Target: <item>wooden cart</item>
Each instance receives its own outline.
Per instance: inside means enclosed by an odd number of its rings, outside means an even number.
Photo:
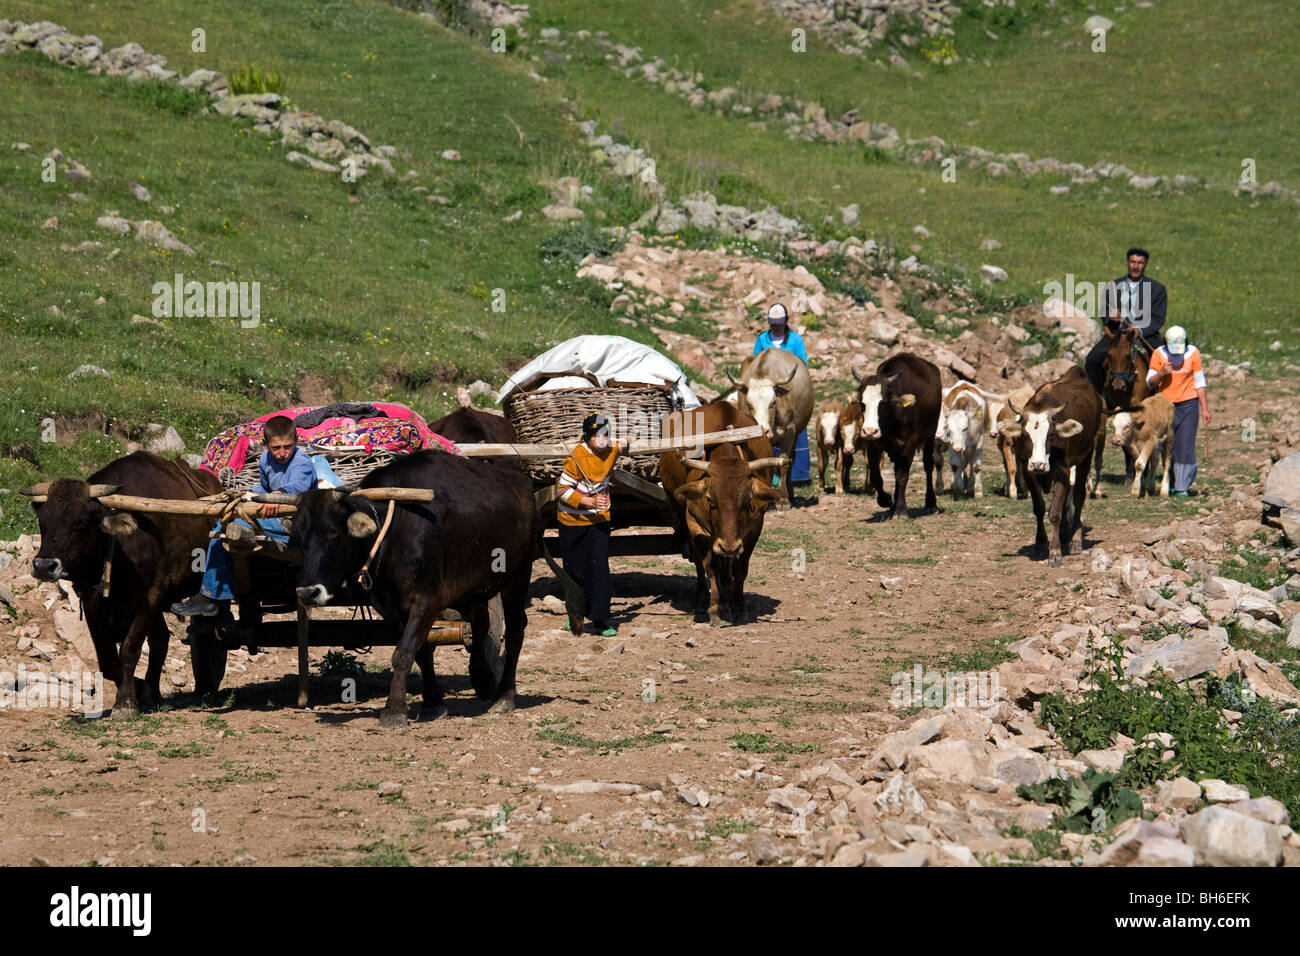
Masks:
[[[376,615],[367,594],[352,582],[327,605],[352,609],[351,619],[313,617],[296,596],[300,556],[282,543],[234,523],[238,517],[254,525],[266,496],[248,494],[256,480],[255,455],[249,455],[249,465],[237,476],[222,474],[226,492],[197,500],[167,500],[111,495],[98,499],[103,506],[117,510],[211,516],[232,557],[235,602],[239,611],[238,621],[217,626],[212,618],[192,618],[188,633],[196,692],[216,693],[224,676],[228,652],[231,648],[298,648],[298,706],[307,706],[309,698],[309,647],[330,647],[348,650],[397,645],[401,631]],[[631,527],[658,529],[613,537],[611,552],[617,555],[682,554],[684,544],[673,530],[673,518],[664,489],[657,483],[657,465],[653,481],[621,468],[614,471],[616,530]],[[468,622],[449,609],[446,618],[435,622],[427,639],[433,645],[459,645],[482,655],[498,679],[503,662],[504,617],[499,598],[494,598]],[[464,456],[515,459],[534,475],[535,497],[548,525],[555,524],[555,482],[545,475],[572,450],[574,442],[466,445],[458,446]],[[746,440],[762,433],[756,427],[669,440],[655,438],[633,442],[629,455],[634,461],[671,450],[688,451],[710,444]],[[303,446],[311,454],[325,456],[351,487],[367,472],[393,458],[387,453],[357,461],[359,449]],[[431,501],[434,492],[426,489],[380,488],[351,491],[377,500]],[[293,505],[280,503],[280,515],[292,516]],[[268,616],[294,614],[293,620],[266,620]]]

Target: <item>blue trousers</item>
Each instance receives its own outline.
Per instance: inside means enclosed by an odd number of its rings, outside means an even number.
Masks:
[[[231,600],[234,596],[231,586],[233,574],[233,563],[229,553],[224,547],[220,538],[212,538],[209,543],[201,589],[202,594],[213,600]],[[258,519],[258,529],[267,536],[285,542],[289,540],[289,535],[278,518]],[[249,528],[253,527],[241,519],[237,519],[237,523]]]
[[[791,468],[791,480],[796,482],[809,481],[811,476],[810,450],[807,432],[805,429],[797,438],[794,451],[794,461]]]
[[[1187,492],[1198,470],[1195,451],[1199,420],[1199,399],[1191,399],[1174,404],[1173,442],[1171,451],[1174,492]]]

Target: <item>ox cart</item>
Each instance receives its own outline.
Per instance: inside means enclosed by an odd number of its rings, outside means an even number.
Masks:
[[[353,581],[314,617],[296,596],[300,556],[288,545],[235,522],[240,518],[255,527],[263,503],[278,503],[280,515],[292,520],[295,505],[285,496],[251,494],[258,478],[256,453],[248,455],[240,471],[222,470],[223,492],[193,500],[151,499],[111,493],[98,499],[105,508],[128,512],[209,516],[215,524],[212,536],[221,538],[231,555],[237,621],[191,618],[187,637],[197,693],[216,693],[224,676],[228,652],[236,647],[298,649],[298,706],[308,705],[310,647],[326,647],[356,650],[397,645],[401,632],[376,615],[365,588]],[[555,479],[577,439],[586,410],[609,410],[637,421],[627,432],[632,441],[623,465],[613,472],[615,531],[610,552],[615,555],[683,554],[684,543],[676,532],[667,496],[658,480],[658,456],[666,450],[697,454],[704,446],[749,439],[762,434],[757,426],[670,439],[659,438],[659,418],[675,407],[664,407],[664,391],[654,386],[617,386],[582,390],[581,396],[545,392],[550,407],[539,417],[536,399],[507,403],[506,414],[520,435],[564,440],[457,445],[461,455],[517,462],[533,478],[535,499],[549,529],[555,525]],[[499,598],[494,598],[469,621],[449,609],[432,627],[426,639],[430,645],[462,646],[488,664],[492,680],[500,678],[503,658],[504,617]],[[299,445],[310,454],[325,458],[350,493],[378,502],[416,503],[432,501],[433,491],[413,488],[356,488],[369,471],[392,462],[398,453],[355,447]],[[552,434],[542,434],[529,424],[545,416]]]

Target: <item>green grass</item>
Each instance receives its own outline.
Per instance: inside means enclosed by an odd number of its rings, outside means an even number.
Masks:
[[[408,853],[422,849],[422,847],[408,848],[404,837],[399,844],[393,844],[383,839],[367,844],[360,845],[355,848],[357,857],[349,862],[361,866],[406,867],[412,865]]]
[[[15,488],[59,474],[81,474],[114,458],[148,421],[172,424],[195,453],[222,427],[301,400],[304,388],[329,389],[337,399],[393,399],[433,418],[454,405],[454,386],[480,378],[496,383],[546,346],[580,332],[615,332],[648,341],[647,333],[621,326],[589,289],[574,282],[572,261],[541,255],[557,229],[538,213],[551,198],[539,181],[573,173],[598,189],[590,215],[611,221],[636,213],[637,194],[611,185],[587,157],[552,90],[528,78],[523,64],[482,50],[470,40],[369,0],[287,7],[269,0],[214,0],[203,5],[209,53],[188,53],[195,12],[188,3],[127,0],[107,5],[18,2],[5,10],[12,17],[55,20],[80,33],[95,32],[110,46],[134,40],[185,72],[200,67],[232,71],[249,62],[285,75],[297,106],[355,125],[373,140],[411,152],[397,167],[419,173],[413,184],[375,173],[355,185],[289,165],[279,141],[112,77],[94,77],[53,64],[38,54],[0,57],[0,86],[10,138],[32,144],[30,152],[0,151],[7,214],[0,222],[0,383],[9,398],[0,414],[0,486]],[[153,284],[177,272],[191,279],[261,282],[262,326],[243,330],[235,320],[163,318],[161,327],[131,323],[132,314],[151,315]],[[158,218],[199,253],[192,258],[96,231],[94,220],[112,209],[129,218]],[[40,157],[56,146],[92,169],[91,180],[41,182]],[[30,510],[18,496],[0,496],[0,538],[36,529]],[[102,366],[112,377],[66,378],[85,362]],[[155,196],[151,207],[129,195],[127,181],[144,183]],[[104,240],[95,253],[63,253],[58,244]],[[452,199],[450,206],[426,205],[415,183]],[[57,443],[40,442],[40,422],[55,420]],[[505,289],[506,312],[491,311],[491,289]],[[462,152],[459,164],[438,158],[447,147]],[[523,208],[524,220],[503,225],[502,215]],[[58,231],[38,229],[51,214],[62,221]],[[457,328],[480,328],[490,345]]]
[[[605,740],[589,737],[574,730],[572,721],[565,721],[559,725],[546,727],[538,732],[538,739],[549,741],[561,746],[585,749],[589,753],[604,751],[617,753],[627,749],[642,748],[671,742],[671,738],[659,733],[640,734]]]
[[[701,186],[699,170],[710,169],[726,202],[725,176],[814,225],[850,200],[862,206],[860,235],[895,239],[903,256],[914,225],[924,223],[935,235],[925,242],[927,260],[976,270],[983,260],[1007,266],[1012,279],[997,291],[1007,296],[1040,295],[1044,283],[1069,273],[1103,281],[1121,273],[1124,248],[1140,239],[1154,250],[1151,271],[1186,308],[1182,320],[1211,356],[1242,349],[1256,357],[1290,320],[1290,294],[1283,277],[1241,273],[1239,264],[1260,228],[1272,231],[1291,250],[1298,237],[1278,232],[1293,214],[1285,204],[1264,200],[1255,208],[1230,194],[1245,157],[1255,158],[1261,179],[1300,184],[1296,130],[1284,121],[1297,102],[1286,78],[1298,47],[1293,34],[1264,45],[1254,25],[1213,0],[1190,0],[1175,7],[1125,11],[1108,37],[1108,53],[1091,53],[1076,4],[1071,27],[1040,11],[1032,28],[992,43],[975,29],[958,36],[959,51],[975,60],[944,69],[910,56],[922,78],[838,54],[810,35],[807,54],[791,53],[789,25],[751,3],[683,0],[647,5],[585,0],[543,0],[532,5],[534,24],[609,31],[613,39],[703,75],[705,87],[792,94],[823,104],[832,117],[855,105],[866,119],[893,124],[905,138],[939,135],[949,142],[1090,164],[1104,158],[1146,173],[1197,175],[1215,187],[1157,199],[1124,186],[1076,188],[1067,205],[1047,192],[1057,177],[989,179],[962,169],[956,183],[941,183],[938,168],[864,159],[859,147],[787,141],[780,123],[767,132],[749,127],[752,117],[722,118],[687,106],[676,98],[594,60],[550,61],[544,65],[587,114],[649,146],[671,195]],[[1121,107],[1140,94],[1140,123],[1126,128]],[[1265,0],[1256,15],[1285,17],[1282,0]],[[977,245],[989,235],[1003,242],[997,253],[980,253]],[[1209,303],[1226,299],[1239,288],[1231,317]]]
[[[1238,547],[1234,555],[1225,556],[1219,567],[1220,576],[1244,583],[1260,590],[1267,591],[1286,581],[1291,574],[1283,559],[1285,553],[1280,551],[1273,553],[1257,551],[1246,544]]]
[[[799,742],[793,743],[782,741],[773,741],[768,735],[760,733],[737,733],[730,738],[733,745],[737,750],[756,753],[802,754],[807,753],[819,752],[820,748],[815,744]]]
[[[1300,809],[1300,728],[1293,715],[1277,709],[1268,699],[1254,696],[1236,677],[1224,680],[1212,677],[1201,687],[1174,682],[1158,671],[1141,687],[1123,673],[1121,648],[1116,641],[1109,649],[1096,652],[1088,668],[1096,686],[1071,700],[1062,694],[1049,694],[1042,700],[1042,725],[1052,727],[1072,752],[1109,747],[1120,733],[1139,741],[1151,732],[1168,732],[1174,739],[1175,760],[1162,762],[1159,748],[1136,748],[1128,753],[1115,783],[1139,788],[1181,774],[1194,779],[1215,778],[1247,786],[1252,796],[1267,794],[1281,801],[1293,814]],[[1243,714],[1236,728],[1230,727],[1221,712],[1226,708]]]
[[[180,0],[10,0],[7,17],[52,20],[114,46],[133,40],[185,73],[201,66],[230,73],[251,65],[291,93],[295,103],[408,152],[395,165],[419,174],[412,184],[375,173],[355,185],[286,164],[281,145],[225,118],[200,115],[200,98],[168,87],[90,76],[30,55],[0,57],[6,131],[34,148],[0,151],[7,214],[0,222],[0,361],[0,488],[90,470],[119,455],[150,421],[174,425],[192,453],[227,425],[328,390],[336,399],[398,399],[430,418],[453,406],[455,387],[480,377],[496,384],[528,358],[574,333],[605,332],[652,342],[645,327],[618,324],[606,289],[573,277],[574,257],[614,246],[596,227],[631,222],[651,200],[605,177],[563,114],[565,95],[621,140],[649,147],[671,197],[707,186],[722,200],[758,207],[772,202],[828,237],[848,235],[833,213],[850,201],[861,205],[861,233],[906,256],[918,222],[933,230],[923,255],[946,277],[991,261],[1012,273],[1005,286],[967,290],[984,311],[1040,295],[1045,281],[1116,276],[1124,248],[1135,241],[1152,247],[1151,274],[1169,286],[1172,310],[1210,357],[1261,356],[1265,375],[1295,360],[1293,295],[1285,270],[1252,270],[1261,234],[1281,262],[1300,254],[1292,207],[1267,199],[1253,205],[1228,194],[1246,156],[1257,161],[1260,178],[1300,187],[1300,144],[1290,72],[1300,42],[1292,30],[1261,40],[1256,24],[1286,17],[1284,0],[1259,0],[1249,17],[1209,0],[1124,11],[1103,55],[1089,53],[1078,0],[1050,9],[1037,0],[991,13],[970,2],[954,41],[962,63],[943,68],[912,52],[908,71],[840,55],[811,35],[807,54],[791,53],[789,26],[753,0],[673,0],[652,4],[546,0],[533,4],[530,32],[547,25],[598,30],[704,75],[706,86],[789,94],[896,126],[902,134],[1089,163],[1106,157],[1147,173],[1194,173],[1215,186],[1176,197],[1078,187],[1065,201],[1046,194],[1053,177],[991,179],[962,170],[956,183],[941,183],[937,171],[852,147],[802,142],[699,110],[591,59],[508,57],[379,0],[206,0],[198,10]],[[132,325],[133,314],[150,315],[153,285],[181,271],[188,279],[261,282],[263,322],[254,330],[230,320],[172,318]],[[112,238],[93,223],[112,209],[130,218],[158,218],[199,253],[191,258]],[[541,181],[574,174],[597,189],[585,225],[555,228],[539,215],[551,197]],[[92,169],[92,180],[42,182],[39,158],[56,146]],[[834,257],[813,268],[828,287],[866,301],[864,276]],[[0,539],[36,529],[25,500],[0,494]],[[110,378],[67,378],[85,362],[108,369]],[[201,20],[209,52],[190,53],[190,30]],[[131,197],[126,183],[143,182],[156,197],[150,207]],[[690,311],[679,326],[705,338],[713,330]],[[413,183],[450,198],[450,206],[428,205]],[[88,238],[106,243],[88,254],[59,251]],[[1188,508],[1158,503],[1144,514],[1183,515]],[[55,420],[57,441],[40,440],[44,419]],[[506,312],[490,308],[496,288],[506,291]],[[1126,516],[1129,503],[1089,503]],[[994,254],[977,249],[991,235],[1003,244]],[[463,162],[440,160],[445,148],[459,149]],[[943,332],[920,300],[917,316]],[[38,228],[52,214],[59,230]]]

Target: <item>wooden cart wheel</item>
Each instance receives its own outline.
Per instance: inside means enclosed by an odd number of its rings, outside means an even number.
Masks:
[[[476,605],[471,617],[473,637],[470,653],[470,679],[478,698],[486,700],[494,699],[499,688],[504,668],[504,642],[505,622],[502,602],[499,595],[494,597],[485,605]]]
[[[221,643],[217,633],[195,634],[191,632],[190,643],[190,655],[192,671],[195,681],[195,691],[200,695],[215,693],[219,690],[226,668],[228,651]]]

